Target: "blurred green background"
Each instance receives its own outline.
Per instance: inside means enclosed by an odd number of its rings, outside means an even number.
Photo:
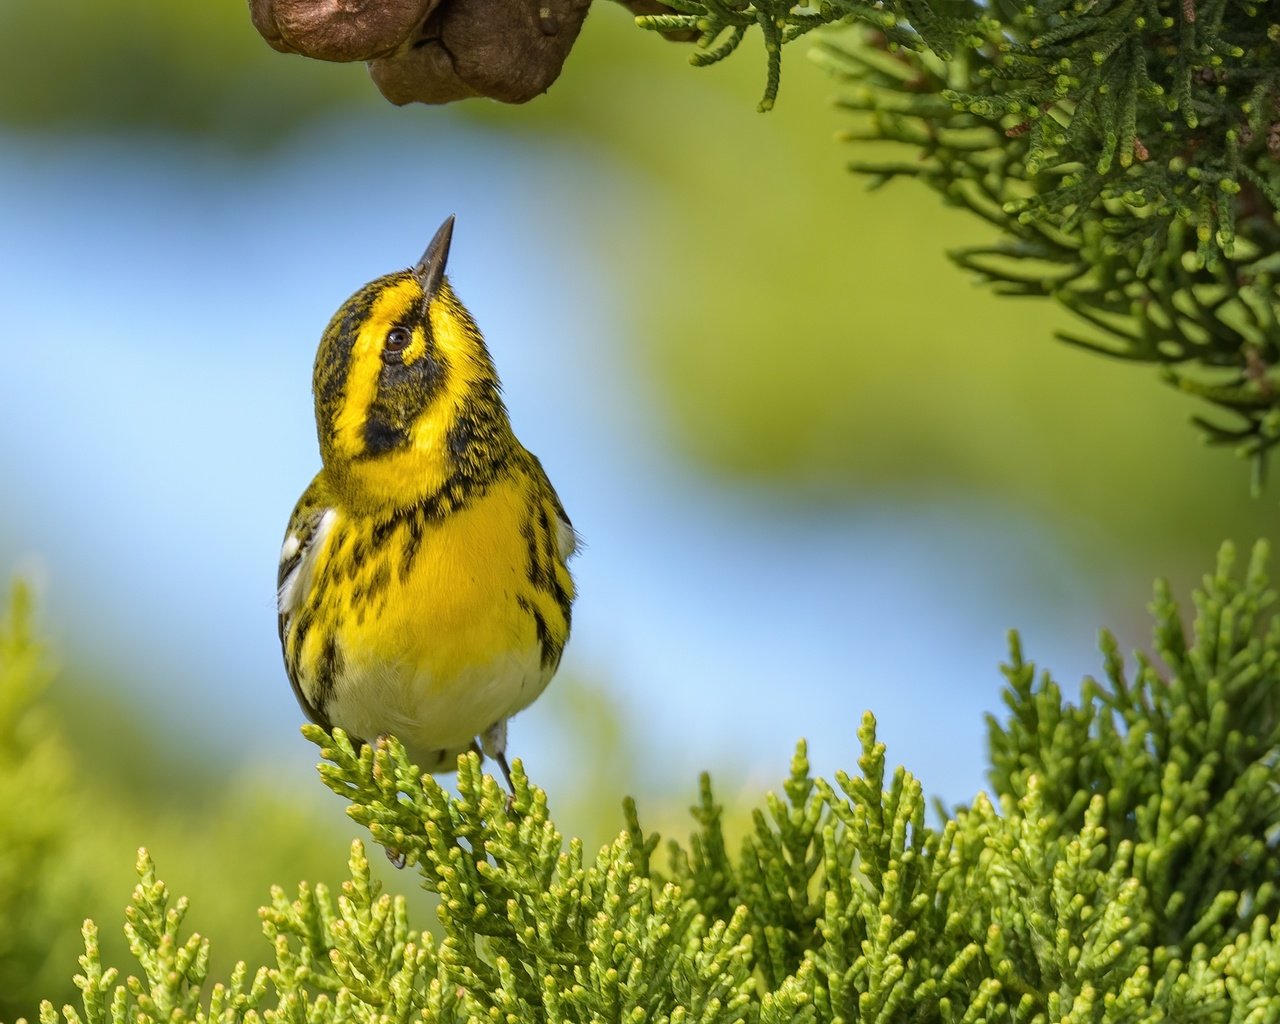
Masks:
[[[1063,315],[1048,305],[996,299],[947,263],[945,249],[983,240],[983,226],[905,183],[871,194],[845,170],[834,84],[792,47],[776,112],[755,113],[765,67],[751,48],[712,71],[688,68],[686,49],[635,29],[623,8],[597,3],[557,86],[524,108],[477,101],[444,109],[391,109],[357,66],[324,65],[269,51],[238,4],[11,0],[0,8],[0,37],[12,42],[0,75],[0,291],[6,372],[0,379],[0,566],[35,583],[42,631],[57,657],[43,726],[66,770],[48,800],[58,839],[36,969],[0,997],[0,1019],[34,1012],[37,995],[67,1001],[80,919],[92,913],[116,950],[136,846],[147,845],[173,889],[192,895],[194,925],[214,937],[217,962],[265,953],[253,914],[271,884],[340,878],[352,827],[318,784],[277,654],[272,607],[276,551],[292,501],[318,466],[307,391],[314,345],[332,309],[365,280],[411,262],[445,214],[459,214],[450,275],[491,341],[521,438],[541,456],[585,539],[574,637],[556,686],[513,725],[512,740],[565,828],[597,843],[621,825],[620,796],[637,794],[647,827],[682,830],[699,768],[712,769],[729,806],[749,800],[784,776],[794,740],[808,736],[819,771],[851,766],[859,713],[873,709],[890,752],[944,799],[963,800],[983,784],[983,711],[997,708],[1005,628],[1023,629],[1028,652],[1071,682],[1095,666],[1094,637],[1104,623],[1141,646],[1151,577],[1166,574],[1181,591],[1209,565],[1219,541],[1271,535],[1276,498],[1250,499],[1247,465],[1198,443],[1187,404],[1146,369],[1108,362],[1049,340]],[[9,805],[11,832],[44,828],[42,811]]]

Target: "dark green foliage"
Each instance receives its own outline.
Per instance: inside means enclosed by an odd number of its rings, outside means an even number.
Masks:
[[[72,835],[73,819],[68,797],[68,771],[64,741],[40,699],[50,674],[46,655],[33,636],[30,594],[17,584],[0,610],[0,778],[4,781],[0,826],[0,1014],[7,1018],[30,1008],[20,1000],[35,980],[37,988],[51,989],[64,973],[66,959],[75,949],[67,930],[76,923],[73,906],[84,901],[84,891],[59,868]]]
[[[1215,405],[1220,417],[1197,421],[1210,442],[1234,446],[1261,470],[1264,456],[1280,439],[1280,398],[1272,368],[1280,356],[1275,280],[1280,236],[1276,215],[1280,194],[1280,21],[1272,4],[1221,0],[1115,0],[1074,4],[903,0],[868,13],[858,3],[823,2],[815,12],[768,0],[729,6],[732,22],[713,4],[689,0],[687,19],[705,30],[704,41],[751,20],[778,26],[777,40],[786,41],[819,24],[859,22],[876,26],[840,40],[828,35],[815,52],[823,64],[850,85],[840,103],[858,117],[848,139],[891,145],[892,155],[851,165],[878,185],[896,177],[916,178],[999,229],[996,242],[955,253],[955,260],[1006,295],[1053,297],[1092,329],[1060,335],[1063,340],[1122,359],[1159,364],[1170,383]],[[771,87],[776,84],[778,49],[766,33]],[[639,19],[671,27],[682,19]]]
[[[1047,676],[1036,686],[1034,664],[1024,663],[1015,635],[1005,697],[1011,713],[1007,723],[989,719],[993,790],[1022,797],[1035,779],[1044,810],[1064,829],[1079,829],[1095,799],[1102,798],[1108,850],[1131,844],[1132,873],[1150,891],[1149,934],[1167,956],[1185,956],[1194,942],[1220,943],[1241,930],[1260,912],[1274,919],[1280,911],[1280,849],[1274,833],[1280,818],[1280,786],[1276,786],[1280,733],[1280,621],[1267,614],[1274,597],[1264,575],[1265,546],[1257,546],[1243,582],[1233,579],[1229,547],[1199,598],[1194,634],[1188,642],[1167,586],[1158,585],[1154,609],[1160,624],[1154,636],[1154,653],[1164,667],[1140,652],[1131,680],[1111,634],[1102,634],[1107,685],[1086,679],[1079,707],[1064,703],[1056,685]]]
[[[759,28],[764,41],[767,62],[765,90],[758,109],[765,112],[773,107],[780,86],[782,46],[799,38],[812,30],[836,21],[856,21],[874,26],[887,33],[895,33],[896,17],[883,5],[852,0],[823,1],[816,9],[794,5],[787,0],[662,0],[675,14],[638,16],[637,25],[655,31],[698,32],[697,49],[690,55],[690,63],[698,67],[716,63],[733,53],[751,28]]]

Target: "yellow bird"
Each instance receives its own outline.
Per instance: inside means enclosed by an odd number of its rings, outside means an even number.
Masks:
[[[511,783],[505,754],[507,720],[541,695],[556,670],[569,634],[575,588],[567,563],[578,547],[576,534],[538,459],[521,445],[511,427],[494,365],[478,328],[444,276],[455,219],[446,219],[416,265],[366,284],[340,307],[321,337],[312,377],[322,467],[289,518],[278,574],[279,631],[287,673],[300,706],[313,721],[367,743],[393,733],[422,770],[453,770],[458,754],[477,747],[496,760]]]

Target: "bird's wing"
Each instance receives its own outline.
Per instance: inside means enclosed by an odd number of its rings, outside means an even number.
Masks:
[[[582,543],[581,538],[574,528],[555,490],[537,457],[529,453],[532,471],[543,493],[549,496],[555,514],[555,526],[554,537],[558,555],[562,563],[566,563],[580,548]]]
[[[279,618],[279,631],[282,643],[291,618],[301,606],[309,588],[317,554],[336,517],[334,509],[322,499],[317,482],[313,482],[297,503],[290,518],[280,555],[277,580],[277,602]]]
[[[337,512],[326,499],[318,476],[299,500],[291,516],[280,556],[277,581],[278,626],[286,669],[294,694],[305,713],[314,721],[327,728],[331,726],[323,712],[309,701],[303,691],[298,676],[298,641],[295,637],[292,657],[288,637],[291,621],[302,607],[310,589],[318,555],[337,518]]]

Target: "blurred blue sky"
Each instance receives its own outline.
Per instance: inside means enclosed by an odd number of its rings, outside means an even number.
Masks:
[[[318,466],[309,387],[315,344],[332,310],[366,280],[413,262],[445,214],[458,216],[449,274],[491,342],[520,438],[541,457],[587,545],[575,566],[581,592],[562,676],[607,689],[622,714],[647,785],[676,785],[691,793],[696,769],[734,767],[756,789],[783,776],[795,739],[806,735],[817,771],[852,768],[861,711],[874,709],[892,762],[911,766],[932,794],[960,801],[983,785],[984,710],[997,707],[1006,628],[1021,628],[1028,653],[1069,685],[1096,666],[1097,595],[1038,525],[970,496],[804,508],[768,493],[705,478],[670,448],[661,405],[634,360],[625,305],[595,238],[626,247],[644,211],[644,181],[529,140],[503,139],[457,120],[427,141],[385,131],[376,123],[335,123],[269,160],[241,161],[220,150],[92,140],[49,142],[0,137],[0,285],[5,373],[0,388],[0,465],[9,498],[0,512],[0,568],[36,568],[53,636],[112,679],[123,678],[179,742],[197,746],[217,726],[236,763],[310,769],[314,755],[296,734],[300,716],[280,664],[273,607],[275,562],[289,508]],[[512,744],[535,779],[551,787],[579,770],[551,693],[513,723]]]

